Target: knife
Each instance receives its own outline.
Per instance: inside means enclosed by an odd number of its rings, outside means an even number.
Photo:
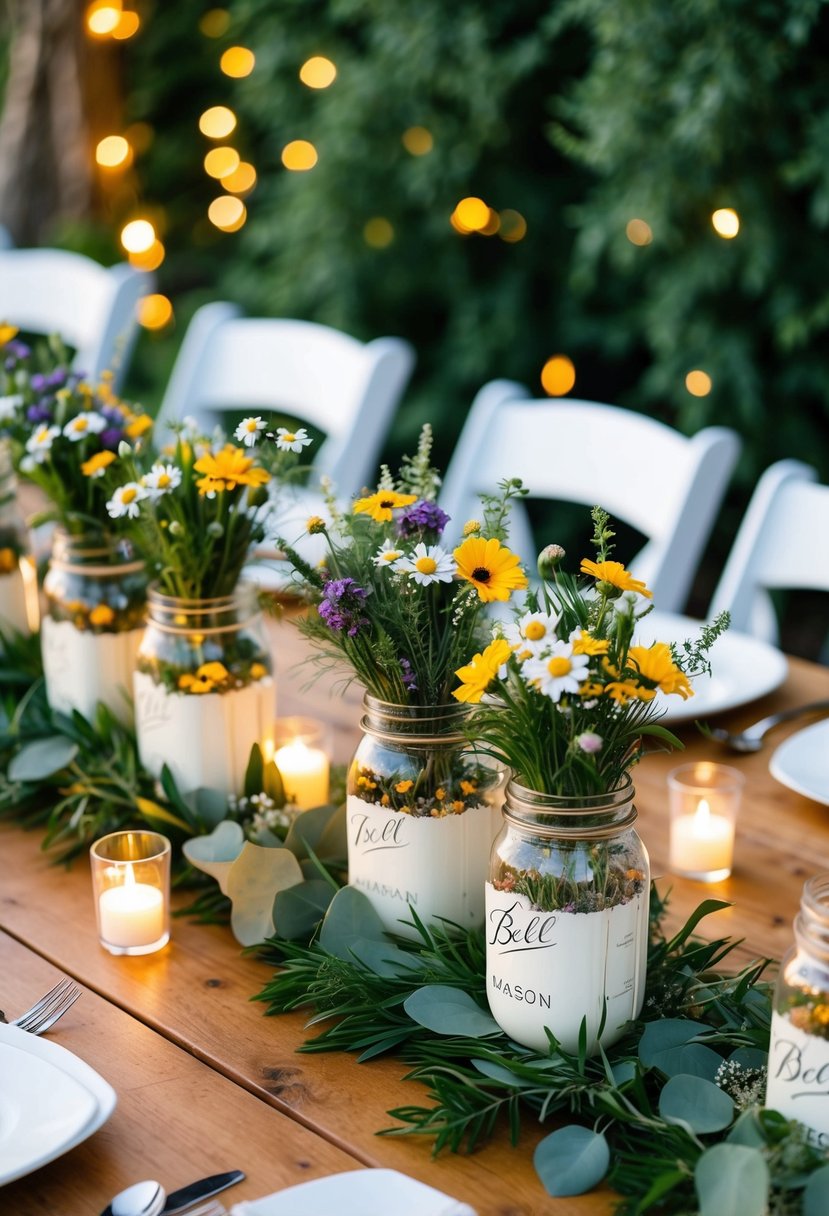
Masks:
[[[210,1176],[192,1183],[169,1194],[161,1211],[161,1216],[173,1216],[197,1202],[210,1197],[245,1179],[245,1173],[240,1170],[236,1170]],[[109,1203],[100,1216],[112,1216],[112,1208]]]

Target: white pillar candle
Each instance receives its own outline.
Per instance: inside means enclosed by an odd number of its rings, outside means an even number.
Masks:
[[[321,749],[310,747],[301,739],[296,739],[275,750],[273,758],[285,785],[286,796],[300,811],[326,804],[329,796],[329,759]]]
[[[159,888],[135,881],[131,866],[127,866],[125,883],[104,889],[99,895],[99,924],[101,938],[110,945],[125,948],[151,945],[163,937],[165,920],[163,893]]]
[[[701,798],[694,813],[679,815],[671,819],[670,836],[670,867],[678,873],[708,875],[730,871],[733,863],[735,824],[732,819],[712,812],[708,799]]]

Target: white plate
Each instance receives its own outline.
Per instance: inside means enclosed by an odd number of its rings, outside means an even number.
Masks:
[[[657,694],[657,701],[667,711],[660,720],[666,724],[706,719],[710,716],[756,700],[780,686],[786,678],[788,667],[787,659],[780,650],[758,639],[729,629],[716,640],[709,653],[713,673],[692,679],[694,695],[685,701],[677,695]],[[696,641],[705,622],[675,614],[653,611],[640,622],[636,635],[636,642],[647,645],[655,641],[683,643],[686,639]]]
[[[328,1176],[297,1185],[256,1200],[239,1203],[231,1209],[231,1216],[331,1216],[334,1212],[339,1216],[409,1216],[476,1216],[473,1209],[448,1195],[394,1170],[386,1169],[363,1169]]]
[[[829,720],[824,720],[810,725],[796,732],[779,745],[770,758],[769,771],[777,781],[803,796],[829,806]]]
[[[0,1167],[0,1184],[4,1184],[29,1173],[78,1145],[100,1128],[113,1112],[117,1099],[115,1091],[99,1074],[81,1059],[55,1043],[24,1031],[17,1027],[0,1023],[0,1049],[14,1049],[20,1055],[26,1055],[32,1061],[50,1068],[52,1082],[60,1082],[65,1098],[68,1091],[62,1083],[63,1078],[74,1086],[79,1087],[88,1105],[85,1118],[80,1122],[80,1114],[73,1128],[66,1126],[59,1142],[52,1144],[51,1150],[46,1151],[38,1133],[31,1138],[37,1140],[34,1153],[25,1164],[21,1158],[17,1165],[3,1163]],[[3,1133],[10,1113],[5,1099],[18,1090],[11,1091],[7,1086],[6,1061],[9,1050],[4,1050],[0,1067],[0,1150],[3,1146]],[[78,1108],[80,1112],[82,1100],[78,1098]]]

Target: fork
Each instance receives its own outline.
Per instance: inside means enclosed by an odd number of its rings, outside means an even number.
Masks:
[[[45,1032],[71,1007],[81,994],[81,989],[65,977],[31,1007],[10,1023],[24,1030],[37,1035]],[[1,1014],[2,1020],[6,1021],[5,1016]]]
[[[707,727],[704,731],[708,736],[738,752],[746,753],[757,752],[762,748],[765,735],[777,725],[803,715],[829,712],[829,701],[825,700],[790,708],[768,716],[740,732],[731,732],[721,727]]]

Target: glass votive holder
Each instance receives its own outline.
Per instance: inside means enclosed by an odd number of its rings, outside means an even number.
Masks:
[[[137,830],[111,833],[95,842],[90,849],[93,893],[99,938],[102,946],[114,955],[144,955],[161,949],[169,940],[171,843],[164,835],[151,831]]]
[[[274,725],[274,746],[273,759],[283,780],[287,799],[297,811],[328,804],[330,769],[328,730],[324,723],[308,717],[295,716],[277,719]]]
[[[700,760],[677,767],[668,774],[670,818],[669,868],[676,874],[703,882],[718,882],[728,877],[732,871],[736,823],[745,781],[743,774],[733,767]]]

